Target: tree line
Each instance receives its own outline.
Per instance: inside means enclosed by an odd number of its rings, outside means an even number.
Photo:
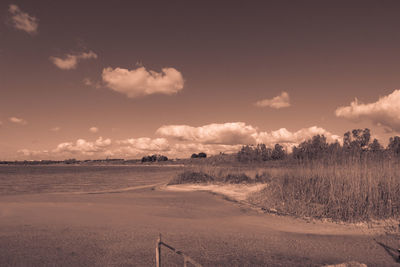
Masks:
[[[371,133],[369,128],[357,129],[344,133],[342,144],[337,141],[333,143],[328,143],[325,135],[316,135],[294,147],[291,153],[287,152],[282,145],[277,144],[272,148],[268,148],[265,144],[251,145],[244,145],[237,154],[238,161],[243,162],[259,162],[273,160],[293,159],[298,160],[327,160],[344,161],[351,158],[355,159],[359,159],[367,157],[377,159],[386,159],[396,157],[400,157],[400,136],[395,136],[390,138],[387,147],[382,146],[376,138],[371,141]]]

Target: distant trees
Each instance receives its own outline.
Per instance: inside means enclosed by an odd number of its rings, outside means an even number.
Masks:
[[[207,154],[203,152],[201,152],[197,154],[195,153],[194,152],[191,156],[191,158],[206,158],[207,156]]]
[[[400,156],[400,137],[398,136],[394,136],[396,137],[392,137],[389,139],[389,143],[387,148],[390,153],[395,155],[396,156]]]
[[[268,148],[267,148],[265,144],[259,144],[255,146],[254,146],[249,145],[243,146],[239,152],[237,153],[237,157],[238,161],[243,162],[259,162],[271,160],[277,160],[282,159],[286,157],[286,152],[282,146],[278,144],[275,145],[274,149]]]
[[[371,133],[370,135],[370,130],[367,128],[363,129],[365,130],[359,129],[355,129],[350,133],[349,131],[344,134],[343,141],[343,148],[354,151],[365,150],[368,148],[368,145],[370,141]]]
[[[273,148],[268,148],[265,144],[251,145],[244,145],[237,153],[237,160],[240,162],[259,162],[271,160],[293,159],[298,160],[319,160],[343,162],[347,160],[358,160],[367,157],[377,160],[395,156],[400,158],[400,136],[390,137],[388,146],[385,149],[376,138],[371,141],[371,133],[369,128],[364,129],[356,129],[344,133],[342,145],[337,141],[333,143],[328,143],[327,138],[323,135],[316,135],[309,139],[304,141],[298,145],[293,147],[291,154],[287,153],[282,145],[276,144]]]
[[[168,158],[166,156],[155,154],[154,154],[150,156],[144,156],[141,160],[142,163],[147,162],[157,162],[168,161]]]
[[[273,150],[272,151],[271,158],[274,160],[281,160],[285,158],[286,154],[285,150],[282,148],[284,147],[279,144],[275,144],[275,146]]]

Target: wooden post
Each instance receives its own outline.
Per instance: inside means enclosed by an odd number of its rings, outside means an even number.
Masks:
[[[161,234],[160,232],[159,237],[156,244],[156,267],[161,267]]]

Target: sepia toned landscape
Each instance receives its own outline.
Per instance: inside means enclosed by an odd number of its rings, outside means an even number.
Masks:
[[[400,66],[399,3],[395,1],[134,1],[31,1],[19,0],[0,3],[0,201],[0,266],[334,266],[339,267],[400,266]]]

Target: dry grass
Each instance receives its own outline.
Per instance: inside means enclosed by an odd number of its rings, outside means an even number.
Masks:
[[[205,182],[225,183],[269,183],[266,188],[251,195],[249,201],[258,206],[267,209],[276,209],[279,213],[318,218],[329,218],[334,220],[355,222],[376,219],[398,218],[400,214],[400,164],[398,160],[390,159],[350,158],[342,161],[330,160],[301,162],[275,165],[243,166],[222,167],[206,165],[193,167],[186,174],[194,179],[180,179],[185,183],[195,183],[204,182],[200,179],[196,182],[196,175],[202,173],[197,177],[213,177]]]
[[[280,212],[294,215],[321,218],[330,218],[334,220],[357,222],[375,219],[397,218],[400,214],[400,178],[398,161],[376,161],[364,159],[366,160],[350,160],[346,163],[338,164],[334,163],[326,164],[315,162],[303,163],[294,168],[281,168],[279,175],[275,175],[267,188],[253,195],[249,200],[259,206],[269,209],[273,208]]]

